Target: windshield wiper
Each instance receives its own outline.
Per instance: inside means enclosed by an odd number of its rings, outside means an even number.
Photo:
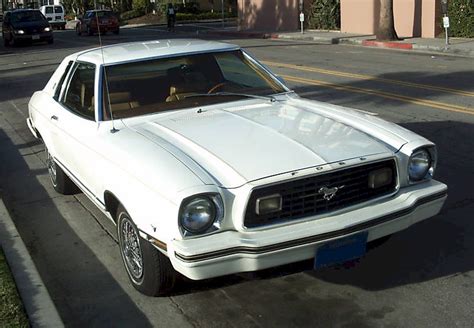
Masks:
[[[262,96],[250,94],[243,93],[225,92],[216,92],[214,93],[209,93],[211,94],[205,93],[198,93],[184,96],[184,98],[203,97],[224,96],[237,96],[251,98],[257,99],[270,100],[271,102],[275,102],[277,100],[272,96]]]

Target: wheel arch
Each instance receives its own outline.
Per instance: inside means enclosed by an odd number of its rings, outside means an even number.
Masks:
[[[105,208],[107,212],[109,212],[114,222],[117,224],[117,212],[116,214],[119,205],[122,204],[122,206],[124,206],[120,201],[118,197],[115,194],[108,190],[107,189],[104,193],[104,198]]]

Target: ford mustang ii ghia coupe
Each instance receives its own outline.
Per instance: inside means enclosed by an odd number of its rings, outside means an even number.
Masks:
[[[447,197],[447,186],[433,179],[437,157],[436,146],[426,139],[401,127],[360,111],[301,98],[265,67],[238,46],[223,43],[184,39],[120,44],[78,52],[65,58],[43,90],[34,93],[29,103],[28,125],[32,133],[45,143],[48,171],[56,192],[67,194],[79,187],[102,212],[116,224],[120,250],[126,271],[134,287],[146,295],[161,295],[170,291],[178,274],[197,280],[241,272],[253,271],[313,258],[316,269],[363,256],[368,242],[378,240],[437,214]]]

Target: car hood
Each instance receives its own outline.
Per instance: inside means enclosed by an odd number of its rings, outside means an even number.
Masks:
[[[316,102],[292,98],[282,101],[245,101],[231,107],[229,103],[219,107],[213,106],[201,111],[182,111],[163,116],[157,115],[145,122],[129,125],[145,137],[159,143],[165,141],[170,144],[176,157],[188,157],[195,162],[221,186],[229,188],[236,187],[248,182],[288,172],[360,157],[386,153],[388,157],[395,152],[407,141],[418,136],[393,124],[351,110]]]

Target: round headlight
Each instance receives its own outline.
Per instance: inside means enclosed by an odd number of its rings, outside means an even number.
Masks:
[[[182,207],[180,215],[180,222],[183,228],[188,231],[192,233],[199,233],[203,232],[207,230],[211,227],[214,222],[217,213],[216,208],[213,201],[207,197],[203,196],[198,196],[186,202]]]
[[[414,181],[418,181],[424,179],[431,167],[432,161],[430,154],[427,150],[421,149],[414,152],[411,156],[409,161],[408,170],[410,180]]]

